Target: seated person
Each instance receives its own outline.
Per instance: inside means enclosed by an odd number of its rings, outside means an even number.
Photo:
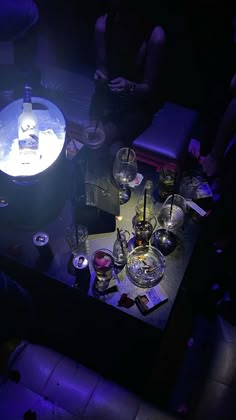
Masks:
[[[230,83],[230,87],[232,98],[226,109],[222,119],[219,125],[216,137],[215,142],[210,153],[206,157],[202,159],[202,165],[203,169],[207,176],[211,177],[222,171],[222,166],[224,155],[228,153],[230,147],[232,147],[233,137],[236,136],[236,72]]]
[[[95,25],[96,60],[97,68],[94,76],[95,82],[95,92],[92,99],[90,109],[91,119],[102,121],[106,137],[106,144],[122,141],[127,146],[150,124],[153,113],[158,107],[162,100],[161,81],[165,44],[165,34],[163,28],[152,23],[150,17],[145,17],[144,9],[137,10],[140,3],[133,0],[110,0],[106,13],[98,18]]]
[[[213,272],[207,274],[208,279],[211,279],[214,284],[213,292],[216,289],[217,305],[217,309],[222,315],[235,324],[236,324],[236,289],[235,278],[236,272],[235,267],[236,231],[236,213],[235,209],[236,203],[236,96],[234,96],[229,103],[223,116],[220,122],[216,137],[216,141],[213,146],[212,151],[203,161],[203,168],[208,176],[212,176],[218,172],[220,176],[220,193],[219,198],[214,205],[213,211],[207,219],[207,224],[205,243],[210,245],[211,252],[213,255],[212,263],[209,262],[209,253],[205,255],[207,260],[208,270]],[[230,300],[219,302],[223,298],[224,292],[228,292],[230,296]],[[231,82],[230,86],[232,90],[236,88],[236,74]]]
[[[214,207],[211,218],[214,223],[212,223],[212,235],[214,236],[213,240],[220,242],[227,237],[227,244],[231,243],[235,241],[236,229],[235,209],[236,189],[236,95],[230,101],[219,124],[216,136],[216,140],[209,155],[202,159],[202,167],[207,176],[212,176],[218,173],[219,175],[220,196]],[[230,87],[232,92],[235,91],[236,85],[236,73],[231,82]]]

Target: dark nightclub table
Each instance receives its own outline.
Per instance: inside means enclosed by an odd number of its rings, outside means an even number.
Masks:
[[[98,301],[92,294],[92,286],[95,275],[91,264],[91,255],[99,248],[113,249],[116,232],[93,235],[89,235],[89,262],[92,275],[87,297],[74,288],[75,277],[68,272],[68,264],[70,253],[65,237],[66,229],[73,219],[73,210],[70,200],[67,199],[55,218],[51,221],[41,226],[41,230],[47,232],[50,238],[50,244],[54,254],[51,264],[45,267],[40,263],[38,250],[33,246],[32,239],[35,231],[26,231],[5,222],[0,217],[0,260],[2,267],[15,276],[23,286],[27,287],[42,307],[43,317],[45,311],[45,328],[49,330],[46,344],[53,346],[92,367],[106,375],[111,376],[116,380],[139,391],[140,382],[145,383],[150,370],[150,366],[138,373],[139,383],[134,378],[141,360],[151,360],[157,354],[163,335],[167,330],[169,319],[186,271],[198,237],[199,227],[187,216],[184,228],[180,233],[180,243],[172,254],[166,257],[166,271],[160,284],[168,296],[168,301],[148,315],[143,316],[135,305],[129,309],[118,306],[118,302],[122,293],[127,293],[132,299],[138,294],[142,294],[143,289],[139,289],[130,282],[124,268],[116,279],[118,291],[105,301]],[[151,179],[157,187],[158,176],[154,169],[144,164],[140,164],[138,170],[145,176],[140,186],[134,188],[129,202],[120,208],[121,221],[117,220],[117,227],[126,229],[132,234],[132,220],[138,196],[142,191],[144,183],[147,179]],[[9,206],[1,209],[2,214],[8,211]],[[162,203],[157,203],[158,209]]]
[[[58,216],[51,222],[40,227],[41,229],[49,234],[50,244],[54,254],[54,258],[47,268],[40,266],[39,259],[39,254],[32,242],[34,231],[24,231],[13,226],[1,226],[0,248],[2,254],[8,255],[16,264],[20,264],[42,272],[47,277],[55,279],[65,284],[69,287],[73,287],[76,277],[68,272],[68,262],[71,255],[65,237],[66,229],[73,220],[73,208],[69,200],[66,200],[65,204]],[[166,263],[166,270],[160,284],[168,296],[168,301],[160,307],[148,315],[142,315],[136,305],[128,309],[117,305],[122,293],[127,293],[129,297],[133,298],[142,293],[145,289],[138,288],[131,283],[126,274],[125,268],[116,276],[116,283],[119,290],[109,298],[109,294],[104,302],[110,305],[163,331],[165,328],[174,302],[193,251],[198,234],[198,228],[194,222],[187,216],[184,228],[179,234],[180,242],[174,252],[165,257]],[[89,254],[88,258],[90,263],[91,277],[90,287],[88,292],[89,296],[93,296],[92,287],[95,275],[91,262],[91,256],[98,248],[106,248],[112,250],[116,236],[116,232],[93,235],[89,235]],[[130,200],[127,204],[120,206],[120,215],[123,220],[116,220],[116,226],[122,229],[128,230],[132,236],[133,229],[132,224],[132,220],[138,196],[142,191],[146,175],[140,186],[132,189],[132,195]],[[7,212],[7,208],[2,208],[1,212]],[[157,203],[157,209],[161,207],[161,203]]]

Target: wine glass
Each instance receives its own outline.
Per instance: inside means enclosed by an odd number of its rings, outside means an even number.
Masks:
[[[181,195],[175,194],[173,194],[168,197],[162,206],[158,215],[158,219],[159,223],[164,229],[172,231],[178,231],[179,228],[183,225],[186,211],[186,203],[185,199]]]
[[[158,221],[162,229],[155,230],[153,237],[153,244],[165,255],[167,255],[173,251],[177,245],[177,240],[176,233],[184,223],[184,221],[186,210],[186,203],[185,198],[177,194],[171,194],[166,200],[162,206],[158,215]]]
[[[131,194],[131,190],[127,184],[135,179],[137,172],[137,164],[136,155],[134,150],[128,147],[124,147],[117,151],[115,160],[113,168],[113,175],[114,179],[120,190],[119,193],[120,200],[120,204],[125,204],[130,198]]]

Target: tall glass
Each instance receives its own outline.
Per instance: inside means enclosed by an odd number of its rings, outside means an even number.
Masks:
[[[160,172],[159,179],[159,197],[161,201],[164,201],[167,197],[173,193],[174,193],[175,188],[176,176],[176,165],[174,164],[169,164],[167,167],[167,165],[162,167]]]
[[[158,215],[158,221],[162,229],[159,229],[154,232],[153,243],[164,255],[167,255],[174,251],[178,243],[176,235],[179,229],[184,223],[185,214],[186,210],[186,203],[185,198],[177,194],[171,194],[166,200],[162,206]]]
[[[176,231],[183,225],[185,216],[186,208],[186,203],[185,198],[177,194],[175,194],[168,197],[162,206],[158,215],[158,221],[159,223],[164,229],[172,231]]]
[[[106,289],[108,288],[110,280],[111,280],[113,273],[114,260],[112,252],[107,249],[103,248],[98,250],[93,254],[92,259],[92,264],[94,269],[96,273],[95,284],[95,288],[98,292],[102,292]]]
[[[134,150],[129,148],[122,148],[117,152],[113,168],[113,175],[114,179],[120,190],[119,193],[120,200],[120,204],[123,204],[129,201],[131,195],[131,191],[127,184],[135,179],[137,172],[137,164],[136,155]]]
[[[143,192],[138,199],[137,204],[135,208],[137,222],[143,220],[144,212],[144,202],[145,190],[146,192],[146,197],[145,216],[146,220],[150,221],[155,215],[156,211],[155,206],[153,195],[153,191],[154,187],[153,186],[153,181],[149,180],[145,182],[145,183]]]
[[[148,245],[151,238],[153,232],[153,228],[152,224],[148,221],[140,221],[136,223],[135,228],[135,242],[137,246],[146,245]]]
[[[101,121],[90,121],[85,127],[84,125],[83,136],[83,143],[89,148],[94,150],[98,149],[103,146],[103,145],[105,141],[105,133]]]

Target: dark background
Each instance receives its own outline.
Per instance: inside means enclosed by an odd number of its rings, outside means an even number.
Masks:
[[[165,73],[163,82],[166,99],[198,110],[203,129],[199,135],[208,149],[213,141],[219,120],[230,98],[229,85],[236,68],[235,64],[236,48],[234,42],[233,19],[236,14],[236,6],[227,0],[223,2],[206,1],[202,0],[197,2],[166,0],[168,1],[140,0],[134,2],[134,13],[145,17],[164,28],[166,35],[166,58]],[[106,9],[107,0],[73,0],[62,2],[55,0],[36,0],[40,10],[39,31],[47,30],[53,46],[53,53],[60,58],[60,66],[76,71],[83,69],[95,70],[94,27],[96,17]]]
[[[166,33],[167,40],[166,93],[177,102],[183,102],[196,107],[202,107],[210,95],[216,95],[226,88],[235,70],[235,47],[233,41],[233,17],[236,13],[235,8],[227,0],[223,2],[213,2],[208,0],[195,2],[169,0],[165,1],[139,0],[133,12],[147,15],[149,19],[158,24],[162,25]],[[38,0],[41,20],[48,23],[57,41],[57,47],[61,54],[65,53],[65,62],[73,64],[85,64],[94,66],[94,24],[96,17],[105,10],[106,1],[102,0],[71,0],[67,2],[59,2],[55,0]]]

